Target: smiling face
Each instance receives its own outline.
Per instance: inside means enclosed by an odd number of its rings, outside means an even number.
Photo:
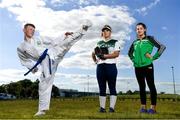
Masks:
[[[111,36],[111,31],[108,29],[104,29],[102,32],[102,37],[106,39],[109,39]]]
[[[137,25],[136,28],[136,32],[138,37],[146,36],[145,35],[146,29],[142,26],[144,25]]]

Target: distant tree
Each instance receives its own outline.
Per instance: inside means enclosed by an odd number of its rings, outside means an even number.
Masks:
[[[59,89],[59,88],[54,85],[53,84],[52,92],[52,96],[55,97],[56,97],[60,96]]]
[[[11,82],[10,84],[2,85],[0,87],[0,92],[4,93],[8,93],[13,95],[17,97],[15,98],[38,98],[38,85],[39,81],[37,80],[34,82],[30,81],[32,80],[25,79],[23,80],[21,80],[17,82]],[[55,97],[59,96],[59,88],[54,85],[53,84],[52,92],[52,96]]]
[[[31,86],[30,88],[31,92],[31,93],[30,97],[33,98],[38,98],[38,82],[39,84],[38,78]]]
[[[165,92],[160,92],[160,94],[165,94]]]
[[[139,94],[140,92],[136,90],[132,93],[135,94]]]
[[[119,91],[118,95],[122,95],[124,93],[121,91]]]
[[[4,87],[5,86],[0,86],[0,93],[6,93],[6,91]]]
[[[125,93],[128,95],[132,95],[134,93],[130,90],[129,90]]]

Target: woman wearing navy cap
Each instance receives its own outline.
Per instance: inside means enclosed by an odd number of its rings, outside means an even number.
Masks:
[[[99,39],[101,40],[97,42],[95,49],[92,53],[92,57],[94,62],[97,64],[96,75],[99,87],[100,94],[99,98],[100,106],[99,112],[103,112],[102,113],[106,112],[105,108],[106,100],[106,83],[107,81],[108,85],[110,93],[110,103],[109,112],[114,112],[114,108],[116,103],[117,95],[116,88],[117,70],[116,63],[116,59],[119,55],[120,51],[120,48],[118,40],[115,40],[111,38],[111,32],[112,30],[110,26],[109,25],[105,25],[102,29],[102,39]]]

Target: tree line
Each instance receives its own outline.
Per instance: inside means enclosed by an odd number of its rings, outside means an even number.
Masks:
[[[28,79],[23,79],[25,80],[21,80],[16,82],[12,82],[8,84],[4,84],[0,86],[0,93],[5,93],[10,94],[16,96],[16,98],[30,98],[34,99],[38,98],[38,85],[39,81],[38,79],[34,82],[32,82],[32,81]],[[58,97],[59,95],[59,88],[54,85],[53,84],[52,93],[52,97]]]

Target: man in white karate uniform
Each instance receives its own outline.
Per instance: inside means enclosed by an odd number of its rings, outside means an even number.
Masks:
[[[92,25],[90,21],[86,21],[86,23],[84,23],[79,31],[72,33],[74,32],[66,32],[64,36],[64,38],[60,37],[57,38],[52,40],[49,38],[45,37],[41,37],[37,38],[33,37],[35,31],[35,27],[33,24],[29,23],[25,24],[23,29],[24,35],[24,40],[17,49],[17,52],[20,59],[21,64],[29,69],[29,72],[24,75],[26,75],[30,72],[34,73],[37,72],[39,67],[37,67],[38,65],[41,66],[41,71],[42,73],[40,77],[39,88],[39,106],[38,111],[35,115],[35,116],[44,115],[46,110],[49,110],[50,101],[52,88],[56,70],[57,70],[58,65],[68,51],[78,40],[82,38],[82,37],[88,29]],[[37,62],[36,66],[35,63],[35,62]]]

